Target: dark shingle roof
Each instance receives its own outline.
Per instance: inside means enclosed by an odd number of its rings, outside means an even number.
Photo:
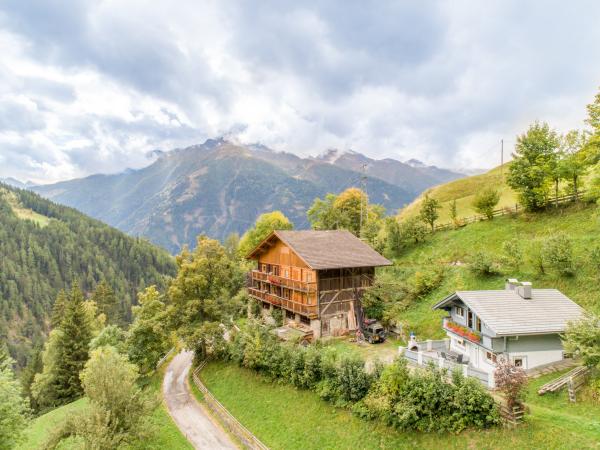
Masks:
[[[493,331],[500,336],[535,334],[560,333],[564,332],[569,321],[579,320],[585,312],[582,308],[558,290],[554,289],[532,289],[532,299],[522,298],[516,291],[502,290],[459,291],[447,297],[436,305],[434,309],[444,307],[457,298],[461,300]]]
[[[254,258],[264,243],[274,236],[276,236],[293,250],[311,269],[318,270],[342,268],[350,268],[384,266],[391,265],[392,263],[348,231],[338,230],[317,231],[312,229],[302,231],[276,231],[248,255],[249,258]]]

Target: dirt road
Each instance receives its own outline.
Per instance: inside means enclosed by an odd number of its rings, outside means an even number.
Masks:
[[[196,449],[234,449],[238,448],[220,426],[210,417],[208,412],[196,400],[190,390],[187,380],[193,357],[193,352],[182,352],[173,358],[167,369],[163,383],[163,395],[170,414],[181,431]]]

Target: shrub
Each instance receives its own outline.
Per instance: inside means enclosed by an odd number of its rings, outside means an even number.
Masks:
[[[418,217],[413,217],[401,222],[399,228],[400,238],[401,242],[405,245],[415,244],[424,241],[428,233],[428,229],[424,223],[420,221]]]
[[[474,253],[471,259],[469,266],[472,271],[480,275],[488,276],[493,275],[499,273],[498,267],[492,256],[490,254],[483,251],[479,251]]]
[[[523,369],[514,365],[511,361],[506,358],[501,357],[498,360],[496,369],[494,375],[497,389],[501,391],[504,395],[508,406],[510,408],[521,405],[524,399],[527,377]]]
[[[497,191],[491,188],[487,188],[477,194],[473,202],[473,206],[477,212],[481,214],[486,216],[489,220],[493,219],[493,212],[495,208],[499,201],[500,197]]]
[[[283,309],[279,308],[273,308],[271,311],[271,315],[273,319],[275,322],[276,326],[281,326],[283,325],[284,317],[284,313]]]
[[[444,277],[443,267],[439,266],[432,266],[434,267],[425,270],[416,272],[414,277],[413,286],[410,293],[416,298],[424,296],[431,292],[440,286]]]
[[[473,378],[464,378],[460,372],[453,372],[453,378],[454,391],[452,421],[452,431],[459,432],[469,427],[480,428],[487,428],[500,422],[499,412],[495,402],[479,381]]]
[[[364,366],[364,361],[358,358],[352,357],[344,357],[334,368],[330,366],[328,370],[324,370],[323,375],[323,380],[317,385],[317,392],[320,397],[337,405],[341,406],[361,400],[367,393],[372,381],[372,376],[367,373]]]
[[[558,234],[547,239],[542,248],[542,255],[547,265],[557,271],[561,276],[570,276],[574,274],[572,245],[571,241],[565,234]]]
[[[563,338],[565,350],[580,358],[587,367],[600,369],[600,318],[592,314],[588,314],[581,320],[569,323]]]
[[[523,261],[523,251],[522,246],[519,240],[515,238],[504,242],[502,245],[502,249],[504,253],[504,259],[509,266],[514,269],[518,271]]]

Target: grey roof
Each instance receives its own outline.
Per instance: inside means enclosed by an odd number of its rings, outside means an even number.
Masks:
[[[247,258],[254,258],[265,243],[274,237],[277,237],[291,248],[311,269],[318,270],[341,268],[351,268],[385,266],[393,264],[385,258],[347,230],[329,230],[325,231],[305,230],[302,231],[275,231],[249,254]]]
[[[564,332],[568,322],[579,319],[583,316],[584,310],[561,292],[555,289],[532,289],[532,299],[524,299],[516,291],[507,290],[458,291],[447,297],[432,308],[437,309],[442,308],[458,298],[464,302],[496,335],[505,336],[558,333]]]

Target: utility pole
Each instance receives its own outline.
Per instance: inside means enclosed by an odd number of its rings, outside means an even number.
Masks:
[[[364,195],[361,195],[360,202],[360,225],[359,231],[362,231],[363,221],[363,211],[364,209],[365,218],[364,222],[366,223],[368,220],[368,213],[367,190],[367,178],[366,174],[367,164],[363,162],[362,167],[362,174],[360,180],[361,190]],[[363,209],[363,196],[364,198],[365,205]]]
[[[503,139],[501,139],[501,178],[503,181],[503,167],[504,161],[503,144]]]

